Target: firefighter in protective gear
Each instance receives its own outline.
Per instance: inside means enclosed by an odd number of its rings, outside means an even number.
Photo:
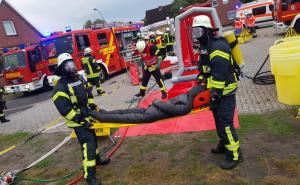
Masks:
[[[235,27],[235,31],[234,32],[236,36],[239,36],[241,33],[243,28],[243,24],[242,20],[238,17],[236,19],[235,17],[235,22],[234,23]]]
[[[255,24],[255,18],[252,13],[248,13],[246,16],[246,18],[245,23],[247,27],[250,31],[251,34],[253,34],[253,37],[257,37],[256,33]]]
[[[226,153],[226,160],[219,166],[224,169],[230,169],[235,167],[239,163],[243,161],[239,144],[239,140],[234,127],[233,122],[234,115],[236,104],[235,94],[237,90],[237,77],[233,69],[233,62],[229,43],[223,37],[216,37],[214,33],[217,29],[213,29],[209,16],[204,15],[200,15],[195,17],[194,16],[192,28],[192,38],[197,40],[200,45],[200,60],[198,65],[199,73],[199,79],[201,84],[205,84],[206,88],[210,89],[211,95],[210,109],[212,110],[216,125],[217,133],[220,139],[218,146],[210,151],[213,153]]]
[[[100,81],[100,67],[93,56],[92,55],[93,50],[89,47],[86,47],[84,51],[84,56],[82,59],[82,63],[85,73],[86,73],[88,82],[91,87],[94,86],[96,86],[96,88],[98,95],[101,95],[105,93],[102,89]]]
[[[3,100],[3,96],[2,98],[4,91],[2,87],[0,87],[0,119],[1,123],[9,122],[11,120],[6,119],[5,116],[5,112],[4,114],[3,110],[6,109],[6,102],[7,101]]]
[[[166,46],[163,39],[163,33],[159,31],[157,31],[156,34],[157,35],[155,39],[156,46],[159,50],[162,57],[164,59],[166,55]]]
[[[134,96],[140,97],[141,96],[145,96],[146,89],[151,76],[152,74],[155,79],[161,90],[162,96],[162,98],[166,98],[167,96],[166,88],[164,83],[162,77],[158,64],[159,56],[159,51],[156,46],[151,43],[147,43],[144,41],[139,41],[136,46],[138,51],[142,53],[143,67],[143,74],[142,83],[140,87],[140,92]]]
[[[173,43],[174,39],[171,35],[170,30],[169,28],[166,28],[166,31],[163,36],[164,39],[163,40],[166,46],[166,52],[168,53],[173,51]]]
[[[156,36],[155,38],[155,33],[154,32],[150,32],[150,37],[149,41],[150,43],[155,44],[156,41],[155,40]]]
[[[96,169],[96,165],[103,165],[109,163],[110,159],[101,160],[97,146],[97,141],[95,133],[90,127],[92,126],[90,116],[90,111],[96,109],[91,89],[84,80],[77,72],[73,59],[71,55],[67,53],[63,53],[58,56],[58,65],[55,70],[55,74],[61,77],[57,84],[54,88],[54,92],[52,98],[55,105],[60,114],[66,119],[66,123],[69,128],[73,128],[76,134],[82,150],[83,154],[83,161],[84,177],[89,185],[99,185],[95,177]]]

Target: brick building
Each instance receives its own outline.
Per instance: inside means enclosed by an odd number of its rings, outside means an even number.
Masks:
[[[9,48],[13,47],[18,46],[21,44],[38,43],[42,35],[36,28],[11,6],[8,2],[4,0],[0,0],[0,53],[3,48]]]
[[[145,25],[149,25],[154,23],[166,20],[166,16],[167,17],[171,18],[173,15],[171,12],[171,10],[172,4],[168,4],[170,5],[161,6],[157,8],[149,10],[146,11],[145,24]]]

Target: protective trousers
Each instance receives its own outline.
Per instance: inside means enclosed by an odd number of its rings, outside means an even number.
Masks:
[[[150,72],[149,69],[149,68],[144,69],[143,67],[143,72],[142,85],[140,87],[140,94],[145,95],[145,94],[149,80],[152,74],[160,88],[162,93],[166,93],[166,88],[164,83],[162,79],[162,76],[158,67],[156,69]]]
[[[96,169],[96,165],[97,151],[98,153],[97,146],[97,139],[94,130],[89,129],[82,127],[75,127],[74,129],[78,139],[79,144],[80,142],[82,153],[83,151],[83,164],[84,174],[84,178],[88,180],[95,178]]]
[[[88,78],[88,83],[93,86],[96,86],[97,93],[100,94],[101,94],[102,89],[100,81],[100,78],[99,77],[96,77],[92,78]]]
[[[233,122],[236,103],[235,95],[232,95],[228,96],[224,96],[221,98],[219,103],[217,107],[213,112],[213,114],[215,121],[217,132],[218,135],[220,139],[220,143],[219,143],[221,147],[225,147],[226,151],[226,157],[231,160],[239,160],[240,155],[239,150],[239,140],[234,127]]]

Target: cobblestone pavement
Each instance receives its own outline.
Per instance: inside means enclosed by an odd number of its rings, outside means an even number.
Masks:
[[[278,103],[276,96],[276,90],[275,85],[268,85],[264,86],[260,85],[256,85],[249,79],[241,79],[239,90],[237,96],[237,106],[240,113],[259,113],[288,108],[285,105]],[[4,124],[0,124],[0,133],[12,133],[20,131],[34,132],[52,123],[60,117],[51,100],[48,100],[36,105],[29,109],[22,112],[20,112],[9,117],[11,121]],[[115,76],[106,81],[103,85],[108,95],[100,96],[96,96],[95,99],[96,103],[102,108],[109,110],[127,108],[129,105],[128,101],[132,99],[134,94],[138,92],[138,86],[132,86],[126,73]],[[241,46],[245,59],[246,66],[248,71],[248,76],[254,76],[267,55],[269,47],[273,45],[274,41],[280,38],[280,36],[271,34],[273,33],[272,27],[264,29],[258,30],[258,38],[242,45]],[[64,125],[55,129],[55,131],[69,131]],[[264,70],[269,70],[269,64],[268,62]]]

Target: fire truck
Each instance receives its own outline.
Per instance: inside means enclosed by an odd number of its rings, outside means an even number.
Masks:
[[[3,67],[3,74],[5,81],[4,89],[6,93],[11,93],[30,92],[39,89],[43,88],[47,89],[49,86],[47,76],[52,75],[48,67],[48,62],[45,53],[40,47],[36,46],[32,46],[26,47],[25,46],[14,50],[6,51],[1,58],[2,63]]]
[[[279,32],[283,32],[287,31],[288,27],[289,26],[293,27],[297,32],[298,33],[300,33],[300,0],[277,0],[276,4],[275,2],[274,18],[275,20],[273,25],[276,31]]]
[[[121,55],[121,51],[126,49],[127,45],[131,44],[139,31],[139,28],[135,26],[121,26],[119,27],[110,27],[90,29],[77,30],[73,31],[69,30],[65,32],[55,34],[47,38],[41,40],[40,46],[45,49],[48,56],[49,64],[49,69],[53,72],[57,64],[57,57],[62,53],[67,53],[71,54],[75,62],[76,67],[80,74],[84,75],[84,72],[82,68],[81,61],[84,54],[84,49],[88,47],[92,48],[94,56],[101,69],[100,72],[100,79],[102,83],[108,76],[116,73],[126,69],[127,65]],[[48,78],[50,86],[54,86],[54,81],[59,77],[53,75]]]

